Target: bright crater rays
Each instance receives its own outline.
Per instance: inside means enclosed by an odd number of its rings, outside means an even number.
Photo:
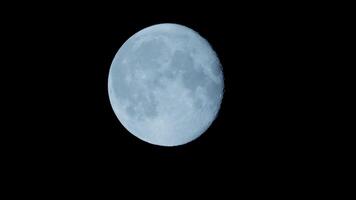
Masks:
[[[209,43],[196,32],[184,26],[175,24],[158,24],[144,29],[136,33],[125,42],[117,53],[110,68],[108,83],[109,96],[112,107],[118,119],[128,131],[140,139],[149,143],[164,146],[175,146],[187,143],[197,138],[207,130],[216,117],[222,100],[224,84],[222,69],[218,58]]]

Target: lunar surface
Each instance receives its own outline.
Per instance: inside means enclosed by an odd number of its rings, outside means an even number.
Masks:
[[[136,33],[124,43],[115,56],[110,68],[108,82],[109,99],[114,112],[121,123],[130,133],[142,140],[152,144],[164,146],[175,146],[185,144],[197,138],[207,130],[216,117],[219,110],[223,96],[224,80],[221,64],[216,54],[208,42],[196,32],[189,28],[178,24],[157,24],[144,29]]]

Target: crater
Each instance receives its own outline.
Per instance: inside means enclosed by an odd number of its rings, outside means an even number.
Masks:
[[[139,63],[136,65],[138,68],[142,68],[146,70],[158,70],[160,67],[161,63],[162,63],[168,59],[169,55],[169,49],[163,40],[159,38],[152,38],[152,39],[142,42],[142,43],[133,54],[131,61],[134,63]]]
[[[137,119],[142,120],[149,118],[153,118],[153,117],[157,116],[158,112],[157,111],[157,102],[155,98],[151,95],[148,97],[144,97],[142,98],[140,97],[131,101],[126,109],[126,112],[129,117]]]

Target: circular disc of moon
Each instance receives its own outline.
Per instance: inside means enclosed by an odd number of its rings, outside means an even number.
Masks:
[[[158,24],[146,28],[133,35],[124,43],[115,56],[110,68],[108,80],[108,89],[110,102],[114,112],[121,123],[129,132],[138,138],[149,143],[162,146],[175,146],[185,144],[197,138],[207,130],[216,117],[219,110],[223,96],[224,85],[222,67],[216,54],[208,42],[196,32],[189,28],[178,24]]]

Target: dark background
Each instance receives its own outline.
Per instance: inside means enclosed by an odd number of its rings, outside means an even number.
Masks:
[[[37,9],[25,9],[5,15],[7,19],[5,32],[10,54],[7,75],[7,84],[12,88],[7,99],[12,104],[7,104],[11,141],[6,151],[12,159],[11,166],[26,176],[44,176],[48,181],[60,179],[90,182],[97,179],[109,184],[125,177],[151,177],[145,180],[165,179],[172,180],[184,180],[192,185],[191,180],[207,180],[206,185],[214,178],[231,180],[237,184],[248,185],[256,182],[268,184],[275,181],[282,183],[305,175],[305,170],[310,170],[310,162],[317,158],[309,144],[315,139],[304,126],[310,122],[303,111],[306,97],[299,95],[311,70],[307,61],[314,46],[305,44],[313,35],[311,28],[318,25],[318,18],[312,18],[307,8],[299,9],[293,5],[284,6],[255,4],[251,5],[224,5],[209,3],[202,6],[180,3],[167,3],[163,5],[142,5],[109,4],[105,5],[85,4],[81,5],[61,4],[38,5]],[[225,92],[219,115],[207,132],[196,140],[186,145],[170,148],[151,145],[136,138],[123,128],[111,108],[107,90],[108,71],[113,58],[120,47],[132,35],[143,28],[160,23],[177,23],[192,28],[208,40],[218,55],[223,67],[225,79]]]

